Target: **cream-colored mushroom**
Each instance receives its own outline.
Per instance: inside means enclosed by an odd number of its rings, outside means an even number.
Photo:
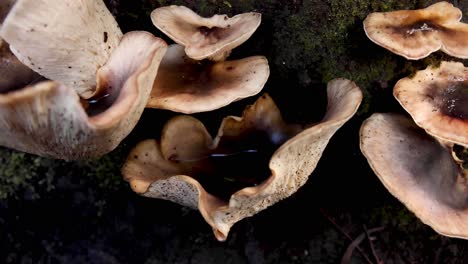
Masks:
[[[108,60],[111,54],[119,43],[122,35],[117,23],[108,10],[102,0],[17,0],[5,19],[0,32],[0,36],[9,43],[12,51],[21,62],[46,78],[57,81],[66,86],[74,88],[82,98],[89,98],[102,95],[103,91],[95,90],[99,87],[96,83],[96,73]]]
[[[360,129],[361,149],[372,168],[381,181],[390,192],[403,203],[425,223],[439,233],[447,236],[468,239],[468,182],[466,169],[461,166],[452,158],[450,148],[444,145],[421,129],[409,118],[394,114],[374,114],[365,121]]]
[[[230,18],[226,15],[215,15],[210,18],[203,18],[188,8],[183,6],[177,6],[173,5],[155,9],[151,14],[151,18],[155,26],[167,35],[178,44],[185,46],[185,51],[188,57],[197,60],[209,59],[217,61],[223,60],[230,54],[231,50],[243,43],[252,35],[261,23],[261,14],[253,12],[240,14]]]
[[[404,10],[388,12],[377,12],[369,14],[364,21],[364,29],[368,37],[377,44],[399,55],[411,60],[417,60],[423,58],[440,49],[444,52],[452,56],[460,58],[468,58],[468,24],[460,22],[462,15],[461,11],[448,2],[440,2],[423,9],[415,10]]]
[[[186,57],[183,46],[175,44],[170,46],[161,63],[147,107],[165,109],[188,114],[193,113],[214,110],[229,104],[230,103],[259,93],[264,86],[269,76],[269,68],[267,59],[262,56],[255,56],[233,61],[214,62],[208,61],[195,61]]]
[[[169,121],[163,129],[160,143],[154,140],[143,141],[132,150],[122,170],[124,176],[134,191],[148,197],[165,199],[194,208],[198,208],[206,221],[212,226],[216,238],[221,241],[225,240],[232,225],[244,218],[251,216],[296,192],[306,181],[315,168],[328,142],[333,135],[357,110],[362,99],[362,92],[353,82],[343,79],[338,79],[330,82],[328,86],[328,107],[326,115],[322,121],[305,129],[298,126],[285,124],[277,108],[271,98],[266,95],[259,98],[256,103],[245,110],[242,117],[225,117],[215,139],[211,137],[201,122],[189,116],[179,116]],[[262,153],[268,155],[264,167],[266,174],[264,179],[259,182],[236,191],[226,200],[201,185],[203,175],[207,174],[211,180],[234,173],[246,178],[248,173],[237,171],[241,167],[249,167],[234,162],[230,167],[216,164],[213,160],[218,157],[235,158],[242,155],[248,163]],[[259,163],[254,169],[262,169]],[[216,167],[222,167],[222,171],[217,171]],[[244,144],[244,140],[252,144]]]
[[[43,156],[62,159],[74,159],[94,157],[102,155],[114,149],[130,132],[138,121],[143,111],[152,88],[159,64],[166,50],[167,43],[147,32],[130,32],[125,34],[118,46],[114,49],[107,63],[97,70],[95,77],[98,89],[107,92],[103,97],[86,102],[84,108],[80,98],[73,89],[61,83],[53,81],[44,81],[21,89],[17,89],[7,93],[0,93],[0,145]]]
[[[417,72],[414,76],[401,79],[395,86],[393,92],[395,97],[405,109],[413,118],[417,125],[424,129],[430,134],[438,139],[463,146],[468,148],[468,69],[462,63],[456,62],[442,62],[440,66],[436,67],[429,66],[427,69]]]

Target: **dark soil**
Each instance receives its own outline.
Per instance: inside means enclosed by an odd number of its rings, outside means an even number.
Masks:
[[[298,263],[339,263],[352,242],[368,230],[379,227],[385,228],[372,234],[373,251],[366,236],[347,263],[377,263],[376,257],[386,263],[468,263],[468,243],[463,240],[443,237],[422,223],[386,190],[372,171],[359,149],[359,129],[362,122],[374,112],[404,112],[392,95],[392,87],[399,79],[440,61],[453,59],[439,52],[419,61],[408,61],[376,45],[366,38],[361,22],[370,12],[421,8],[435,2],[419,0],[284,0],[230,0],[172,1],[158,0],[106,0],[123,31],[147,30],[171,43],[173,42],[152,26],[149,14],[156,7],[172,4],[185,5],[206,16],[221,12],[230,15],[251,11],[262,12],[262,24],[252,38],[234,51],[230,58],[240,58],[252,55],[265,55],[270,62],[271,76],[263,91],[268,92],[277,103],[287,122],[304,124],[319,121],[326,108],[325,84],[333,78],[344,77],[355,81],[363,90],[365,98],[357,114],[334,135],[308,182],[294,195],[250,218],[245,219],[234,225],[226,242],[218,242],[199,213],[167,201],[144,198],[133,193],[121,177],[120,170],[128,152],[138,142],[148,138],[158,138],[164,121],[177,114],[166,111],[146,109],[136,128],[115,151],[97,160],[70,162],[51,160],[0,148],[0,263]],[[193,115],[202,121],[214,135],[222,118],[227,115],[240,115],[245,106],[254,102],[260,94],[215,111]],[[459,7],[468,18],[468,1],[451,1]]]

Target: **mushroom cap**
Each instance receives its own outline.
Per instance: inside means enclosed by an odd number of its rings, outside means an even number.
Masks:
[[[42,78],[29,68],[20,62],[11,52],[7,43],[0,39],[0,94],[8,92],[27,85],[32,82],[33,82]]]
[[[114,51],[106,64],[97,71],[97,83],[103,91],[107,92],[108,96],[94,102],[90,101],[88,113],[97,107],[96,113],[89,115],[82,105],[79,97],[73,89],[54,81],[45,81],[5,94],[0,94],[0,145],[37,155],[68,160],[95,157],[108,153],[116,147],[130,132],[138,121],[144,109],[152,87],[159,63],[162,58],[167,46],[164,41],[147,32],[130,32],[124,35],[120,44]]]
[[[253,12],[240,14],[230,18],[226,15],[215,15],[210,18],[205,18],[200,16],[185,6],[177,6],[173,5],[155,9],[151,14],[151,18],[155,26],[167,35],[178,44],[185,46],[185,51],[188,57],[197,60],[207,59],[222,60],[229,55],[231,50],[245,42],[255,31],[261,23],[261,14]]]
[[[105,64],[113,51],[119,44],[122,34],[117,23],[102,0],[18,0],[8,14],[0,31],[0,36],[9,43],[12,51],[21,62],[35,71],[49,79],[57,81],[66,86],[73,87],[80,96],[87,99],[93,96],[99,96],[102,91],[98,91],[95,77],[97,70]]]
[[[272,99],[266,95],[259,98],[256,103],[245,110],[242,117],[225,117],[215,139],[212,139],[201,122],[189,116],[180,116],[170,120],[163,129],[160,143],[154,140],[147,140],[140,143],[132,150],[121,172],[134,191],[148,197],[164,199],[194,208],[198,208],[204,218],[212,227],[216,238],[221,241],[226,240],[229,230],[236,222],[253,215],[296,192],[306,181],[315,168],[328,142],[333,135],[357,110],[362,99],[362,92],[353,82],[343,79],[338,79],[330,82],[327,89],[329,102],[327,113],[322,121],[303,130],[296,125],[286,125]],[[188,160],[205,155],[225,142],[226,138],[234,139],[257,130],[266,131],[270,140],[279,145],[284,142],[274,153],[269,162],[270,176],[258,185],[244,188],[232,194],[227,202],[207,192],[198,181],[190,176],[198,162],[175,162],[182,160]],[[177,157],[174,161],[171,157]]]
[[[231,61],[215,62],[205,61],[201,62],[192,60],[186,57],[182,46],[175,44],[169,46],[168,50],[161,63],[147,107],[154,108],[165,109],[188,114],[214,110],[227,105],[230,103],[259,93],[267,81],[270,73],[267,59],[262,56],[254,56],[238,60]]]
[[[446,236],[468,239],[468,181],[463,175],[463,171],[452,158],[450,149],[440,143],[414,124],[409,118],[394,114],[374,114],[363,123],[360,131],[361,147],[362,152],[367,159],[371,167],[389,192],[398,199],[422,221],[439,233]]]
[[[417,10],[404,10],[388,12],[377,12],[369,14],[364,21],[364,29],[368,37],[375,43],[399,55],[411,60],[417,60],[423,58],[440,49],[444,52],[452,56],[460,58],[468,58],[468,25],[460,22],[462,15],[461,11],[448,2],[439,2],[426,8]]]
[[[433,67],[429,67],[424,70],[417,72],[414,76],[401,79],[396,84],[393,91],[394,95],[399,102],[412,117],[417,125],[426,130],[426,132],[442,140],[468,147],[468,70],[462,63],[454,62],[442,62],[438,68]]]

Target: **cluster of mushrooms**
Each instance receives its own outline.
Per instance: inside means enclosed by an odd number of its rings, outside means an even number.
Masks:
[[[387,189],[425,223],[439,233],[447,236],[468,239],[468,157],[467,153],[468,143],[468,69],[461,62],[443,61],[439,66],[430,66],[426,69],[419,71],[413,76],[399,80],[393,88],[393,94],[400,104],[410,115],[412,119],[404,115],[391,113],[375,113],[363,123],[360,132],[360,146],[371,167]],[[370,14],[363,23],[367,36],[376,43],[408,59],[418,60],[439,49],[452,56],[460,58],[468,58],[468,24],[460,22],[462,15],[461,10],[446,2],[440,2],[420,10],[409,10]]]
[[[214,110],[233,102],[260,93],[269,76],[268,60],[260,55],[237,60],[226,60],[233,49],[247,40],[261,24],[261,14],[253,12],[234,16],[216,15],[205,19],[184,6],[169,6],[158,8],[151,13],[151,19],[156,27],[177,43],[170,45],[148,32],[135,31],[122,34],[117,23],[101,0],[10,0],[0,3],[0,36],[3,40],[0,59],[0,145],[41,156],[70,160],[101,156],[113,150],[134,128],[145,108],[157,108],[187,114]],[[315,168],[330,138],[357,110],[362,99],[362,92],[352,81],[337,78],[328,84],[328,110],[322,121],[308,126],[285,123],[272,99],[266,93],[245,110],[242,117],[229,116],[224,119],[216,136],[212,137],[201,122],[188,115],[181,115],[169,120],[163,129],[160,140],[149,139],[138,144],[131,152],[122,169],[122,174],[135,192],[145,196],[165,199],[200,210],[201,214],[212,227],[218,240],[225,240],[232,225],[291,195],[301,187]],[[227,179],[241,185],[223,187]]]
[[[169,200],[199,210],[219,241],[226,240],[230,229],[236,222],[253,215],[296,192],[306,181],[315,168],[327,144],[336,131],[355,114],[362,100],[362,92],[353,81],[338,78],[329,82],[327,88],[328,104],[326,114],[320,122],[308,125],[288,124],[282,119],[280,111],[268,94],[261,95],[254,104],[247,107],[241,116],[228,116],[223,119],[217,134],[213,137],[201,122],[188,114],[211,111],[260,92],[269,78],[268,60],[260,55],[237,60],[226,60],[232,50],[247,40],[261,24],[261,14],[253,12],[233,16],[217,15],[205,19],[184,6],[159,7],[151,13],[151,19],[156,27],[176,43],[169,45],[149,32],[134,31],[123,34],[102,0],[2,0],[0,8],[0,145],[41,156],[70,160],[101,156],[113,150],[134,128],[145,108],[158,108],[185,114],[174,117],[165,124],[159,140],[148,139],[139,143],[130,153],[122,169],[122,174],[135,192],[144,196]],[[396,114],[373,114],[361,127],[361,148],[371,166],[387,188],[423,220],[444,235],[468,238],[466,172],[463,166],[463,148],[467,148],[467,89],[468,71],[461,63],[443,62],[440,67],[427,69],[398,82],[394,89],[395,96],[415,120]],[[367,35],[376,43],[409,59],[419,59],[439,49],[453,56],[468,58],[468,47],[461,36],[468,30],[468,26],[460,22],[461,12],[445,1],[422,10],[373,13],[363,22]],[[225,186],[227,181],[235,182],[237,186]]]

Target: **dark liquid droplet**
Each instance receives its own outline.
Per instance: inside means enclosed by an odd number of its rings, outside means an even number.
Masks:
[[[107,110],[112,104],[113,100],[110,95],[111,94],[106,94],[98,98],[94,98],[87,101],[88,105],[86,111],[89,117],[95,116]]]
[[[278,146],[272,143],[266,133],[256,131],[244,137],[237,140],[233,139],[224,140],[220,146],[207,155],[184,160],[173,156],[171,161],[195,163],[189,175],[200,182],[207,192],[227,201],[233,193],[243,188],[247,187],[256,186],[268,178],[271,174],[269,167],[269,162],[272,155]]]

